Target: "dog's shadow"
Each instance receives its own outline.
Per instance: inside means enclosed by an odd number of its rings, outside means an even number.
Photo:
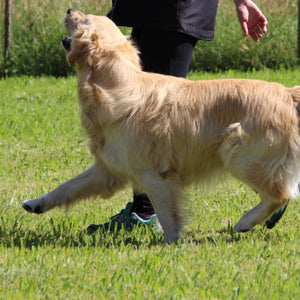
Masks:
[[[139,226],[127,231],[123,229],[112,232],[99,230],[91,234],[85,229],[78,228],[78,224],[73,223],[69,221],[57,222],[51,218],[49,223],[47,222],[46,226],[39,226],[32,230],[23,224],[22,217],[13,223],[8,224],[3,221],[0,227],[0,242],[2,246],[9,248],[13,247],[30,249],[34,247],[41,247],[48,246],[66,248],[106,247],[108,248],[125,246],[127,245],[136,248],[145,247],[146,244],[149,247],[164,245],[164,234],[157,231],[156,227],[149,227],[145,225]],[[270,238],[270,233],[264,229],[257,229],[248,233],[238,233],[234,231],[232,226],[229,223],[228,226],[223,228],[210,231],[206,231],[199,229],[187,231],[182,235],[182,240],[178,243],[182,244],[199,245],[212,244],[216,246],[222,243],[228,244],[235,243],[245,240],[252,236],[261,236],[262,239],[267,240]]]
[[[164,239],[163,234],[147,228],[138,228],[131,232],[127,232],[123,229],[119,232],[96,232],[90,235],[87,230],[65,230],[63,231],[59,228],[54,228],[44,231],[27,230],[18,226],[14,226],[10,229],[0,230],[0,239],[2,246],[10,248],[16,247],[29,249],[48,246],[66,248],[76,248],[97,247],[116,248],[126,246],[130,246],[137,248],[148,246],[149,248],[155,246],[164,245]],[[205,232],[201,231],[191,232],[187,232],[183,234],[183,238],[179,243],[186,244],[203,246],[207,244],[212,244],[216,246],[224,243],[228,244],[237,243],[241,240],[248,239],[250,235],[240,234],[233,231],[232,228],[223,228],[220,230]],[[263,234],[266,240],[268,235]]]
[[[230,244],[232,243],[236,243],[242,240],[248,239],[249,235],[245,234],[242,234],[234,232],[232,228],[221,228],[223,229],[206,232],[200,231],[186,232],[185,242],[195,245],[199,245],[212,244],[216,246],[222,243]]]
[[[276,234],[276,230],[271,231],[264,227],[255,228],[248,232],[244,233],[239,233],[233,230],[232,225],[227,227],[223,227],[222,229],[205,232],[199,230],[197,231],[187,232],[184,241],[191,244],[195,245],[199,245],[212,244],[216,246],[223,244],[236,244],[240,242],[246,241],[253,238],[265,241],[266,242],[273,239]]]

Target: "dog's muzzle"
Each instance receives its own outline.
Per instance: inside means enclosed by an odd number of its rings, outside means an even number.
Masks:
[[[62,39],[62,44],[65,50],[70,51],[71,49],[71,45],[72,39],[69,37],[64,37],[63,41]]]

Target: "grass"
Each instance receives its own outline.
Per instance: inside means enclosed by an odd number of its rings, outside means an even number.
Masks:
[[[195,70],[208,70],[212,71],[234,69],[247,71],[247,70],[268,68],[277,69],[282,67],[289,68],[297,66],[299,62],[297,58],[297,16],[298,5],[297,1],[289,0],[271,0],[267,1],[261,0],[256,0],[255,3],[257,4],[268,19],[268,33],[257,43],[253,42],[251,38],[244,38],[236,15],[235,7],[233,1],[219,1],[216,23],[215,38],[213,42],[198,41],[195,49],[191,66]]]
[[[67,212],[56,209],[40,216],[29,214],[20,207],[24,200],[41,195],[85,169],[93,162],[88,152],[86,138],[80,127],[78,104],[76,100],[76,77],[55,79],[51,77],[13,77],[0,81],[1,96],[0,101],[0,204],[0,299],[220,299],[300,299],[299,220],[297,210],[299,200],[290,203],[285,216],[273,230],[267,231],[258,228],[247,234],[238,234],[232,231],[232,227],[242,214],[258,201],[257,194],[241,183],[230,179],[227,185],[222,184],[210,190],[203,188],[187,191],[191,200],[192,215],[181,243],[177,245],[164,245],[162,234],[157,233],[154,228],[136,228],[131,232],[122,231],[118,233],[87,235],[86,228],[89,224],[105,222],[112,215],[119,211],[132,197],[132,191],[128,189],[116,195],[109,201],[96,201],[80,203]],[[223,73],[189,73],[191,80],[234,77],[255,78],[281,82],[288,86],[296,85],[300,76],[300,69],[273,71],[269,70],[243,73],[235,71]]]

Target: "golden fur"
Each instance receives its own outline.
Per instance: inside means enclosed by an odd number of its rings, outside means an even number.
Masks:
[[[166,242],[176,242],[183,228],[187,204],[183,188],[192,184],[208,181],[229,172],[235,177],[251,186],[260,194],[262,201],[239,220],[234,229],[240,232],[249,230],[258,224],[263,224],[272,214],[286,203],[288,199],[297,197],[300,178],[299,166],[300,152],[298,104],[300,100],[300,87],[289,89],[277,83],[272,83],[256,80],[233,79],[202,81],[197,82],[142,71],[137,50],[108,18],[84,14],[76,10],[70,10],[65,19],[65,24],[68,31],[73,37],[67,59],[70,65],[76,64],[78,75],[78,91],[82,123],[90,140],[90,149],[96,161],[91,168],[47,194],[36,199],[25,201],[23,207],[32,212],[42,213],[56,206],[72,204],[80,199],[98,195],[106,199],[129,183],[139,190],[148,194],[163,228]]]

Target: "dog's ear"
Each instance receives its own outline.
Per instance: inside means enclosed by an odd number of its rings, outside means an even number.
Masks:
[[[99,38],[99,34],[97,32],[93,32],[90,37],[91,42],[94,43],[98,44]]]
[[[101,40],[100,35],[98,32],[94,32],[90,34],[89,39],[89,43],[88,48],[89,46],[89,53],[92,55],[96,55],[94,54],[98,53],[104,49],[104,42]]]
[[[81,31],[76,33],[72,39],[71,51],[68,53],[67,57],[67,61],[69,65],[70,66],[82,59],[86,60],[89,63],[91,63],[90,59],[92,58],[94,54],[98,52],[100,48],[101,50],[100,44],[100,40],[99,35],[97,32],[93,32],[91,35],[88,30],[83,30]]]

